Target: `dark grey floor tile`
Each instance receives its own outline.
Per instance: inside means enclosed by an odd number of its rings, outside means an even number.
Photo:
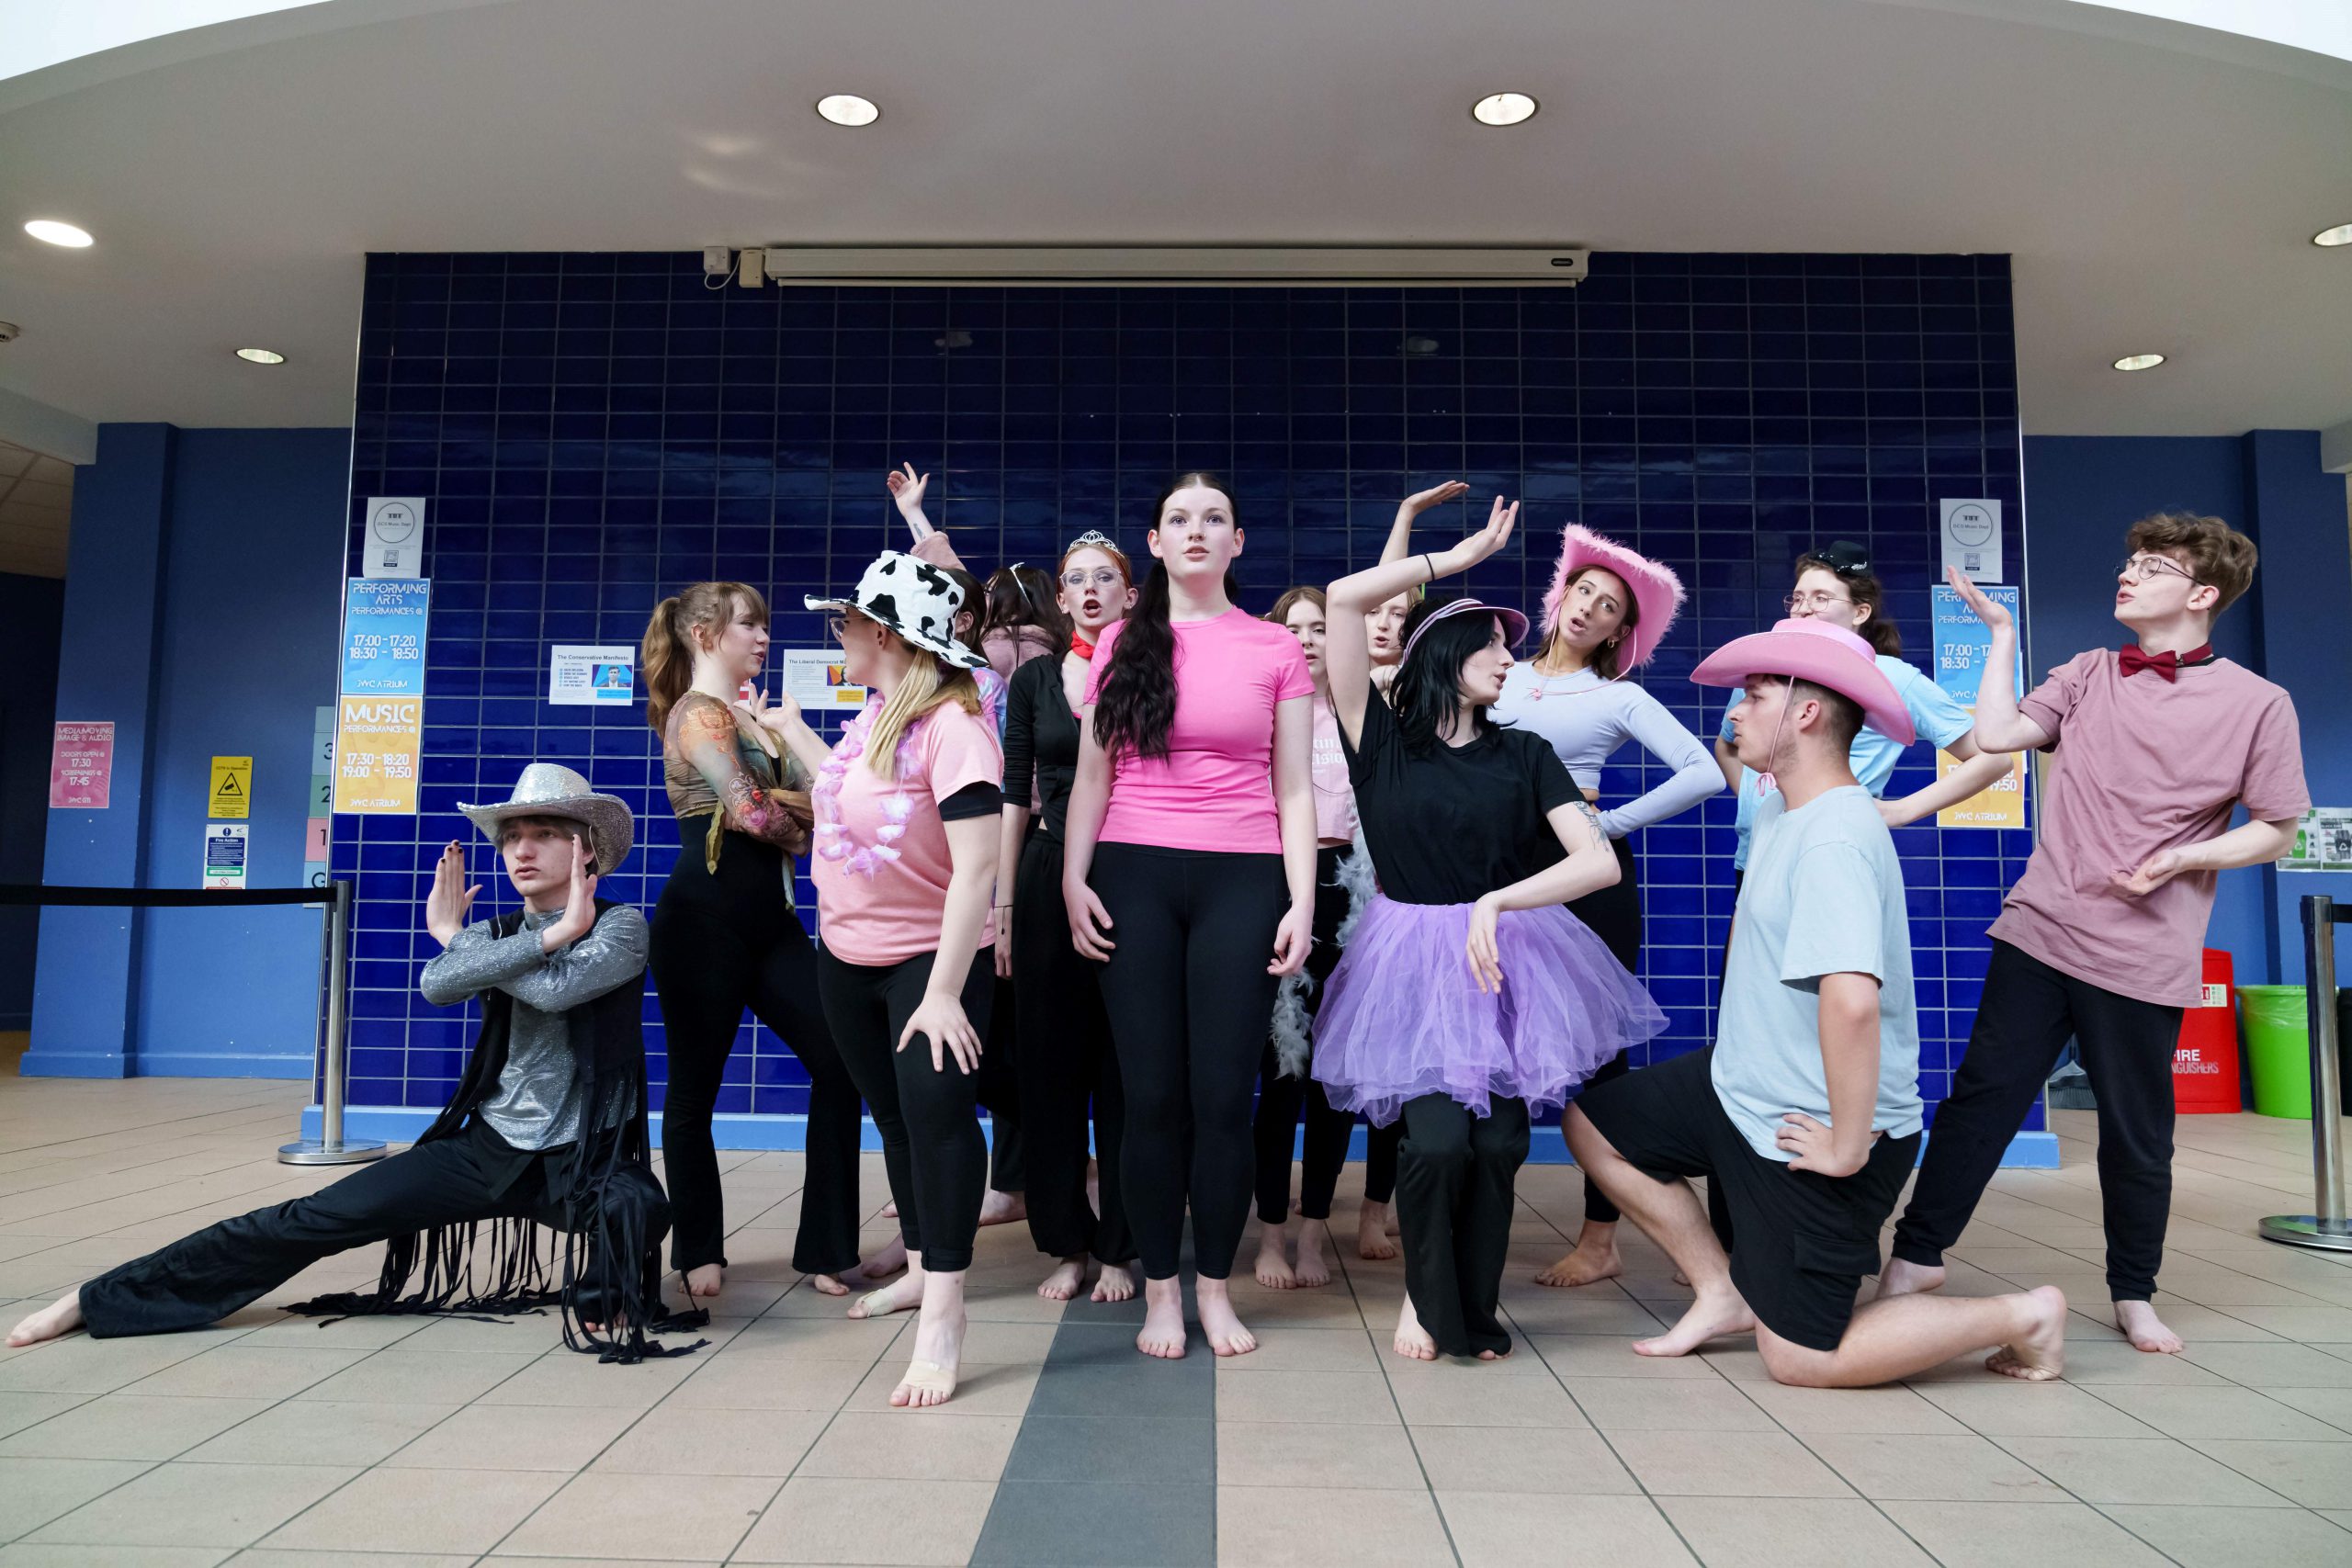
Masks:
[[[1208,1484],[1097,1484],[1008,1481],[1002,1482],[970,1563],[993,1568],[1186,1568],[1216,1562],[1216,1488]]]
[[[1211,1358],[1205,1354],[1172,1363],[1138,1356],[1129,1346],[1125,1361],[1064,1361],[1056,1357],[1046,1361],[1027,1408],[1029,1416],[1086,1417],[1118,1410],[1132,1418],[1213,1418],[1215,1382]],[[1198,1369],[1187,1365],[1196,1359]]]
[[[1123,1409],[1119,1416],[1057,1416],[1031,1413],[1023,1425],[1002,1476],[1004,1480],[1102,1483],[1214,1483],[1216,1453],[1215,1425],[1204,1411],[1200,1418],[1138,1419]]]

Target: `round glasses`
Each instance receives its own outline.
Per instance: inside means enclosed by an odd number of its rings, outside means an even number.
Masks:
[[[1091,586],[1105,592],[1115,591],[1124,586],[1125,579],[1114,569],[1103,568],[1093,571],[1075,570],[1064,574],[1060,580],[1063,586],[1073,591],[1082,591]]]
[[[1783,601],[1784,607],[1792,614],[1797,614],[1809,608],[1818,610],[1836,604],[1852,603],[1849,596],[1830,593],[1825,591],[1791,592]]]
[[[2149,553],[2141,553],[2125,558],[2118,565],[2117,575],[2124,581],[2135,584],[2144,583],[2160,575],[2177,575],[2195,583],[2196,580],[2193,573],[2168,557]]]

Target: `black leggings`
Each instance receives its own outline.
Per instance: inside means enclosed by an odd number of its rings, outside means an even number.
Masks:
[[[1275,931],[1288,905],[1282,857],[1103,842],[1097,849],[1089,882],[1112,917],[1114,951],[1101,976],[1129,1114],[1122,1156],[1125,1205],[1148,1280],[1176,1277],[1189,1196],[1198,1276],[1226,1280],[1249,1219],[1254,1165],[1250,1100],[1278,982],[1268,971]]]
[[[989,1151],[977,1117],[978,1074],[965,1072],[950,1053],[934,1068],[929,1037],[919,1032],[899,1050],[899,1037],[922,999],[935,954],[925,953],[886,966],[857,965],[820,949],[818,974],[824,1009],[852,1077],[865,1097],[882,1141],[886,1168],[906,1246],[929,1271],[957,1272],[969,1269],[988,1175]],[[961,986],[961,1001],[975,1032],[986,1039],[994,989],[992,953],[984,947],[975,956]]]
[[[1524,1100],[1496,1097],[1483,1119],[1446,1095],[1430,1094],[1408,1101],[1396,1122],[1408,1130],[1401,1146],[1398,1205],[1407,1287],[1417,1315],[1441,1352],[1453,1355],[1509,1354],[1512,1340],[1498,1316],[1499,1281],[1508,1256],[1515,1198],[1515,1177],[1530,1152],[1530,1115]]]
[[[1636,863],[1628,840],[1620,838],[1612,845],[1621,874],[1616,884],[1573,901],[1567,908],[1601,939],[1615,959],[1630,972],[1637,973],[1642,952],[1644,926]],[[1586,1220],[1614,1224],[1622,1218],[1620,1212],[1588,1174],[1584,1179]],[[1622,1052],[1597,1069],[1586,1082],[1586,1088],[1621,1077],[1632,1069],[1626,1053]]]
[[[649,961],[665,1025],[668,1083],[662,1110],[663,1168],[676,1214],[671,1261],[679,1271],[726,1261],[722,1192],[711,1119],[745,1007],[794,1051],[810,1079],[802,1194],[792,1266],[804,1273],[837,1274],[857,1266],[860,1100],[818,1000],[815,950],[783,892],[791,863],[777,847],[732,829],[725,833],[717,874],[705,869],[706,818],[680,821],[681,852],[652,913]]]
[[[1012,913],[1018,1095],[1025,1109],[1028,1225],[1038,1250],[1060,1258],[1087,1253],[1104,1262],[1126,1263],[1136,1256],[1121,1194],[1120,1166],[1125,1111],[1122,1081],[1101,992],[1100,965],[1078,953],[1071,941],[1061,882],[1065,859],[1062,842],[1037,828],[1023,844]],[[1089,1100],[1092,1103],[1101,1205],[1099,1216],[1087,1197]]]
[[[1300,1212],[1303,1218],[1328,1221],[1339,1177],[1349,1150],[1355,1116],[1330,1107],[1322,1086],[1310,1076],[1287,1077],[1281,1074],[1275,1046],[1270,1040],[1261,1063],[1258,1102],[1253,1127],[1258,1217],[1266,1225],[1282,1225],[1288,1219],[1294,1134],[1304,1109],[1306,1122],[1301,1161]],[[1342,955],[1337,934],[1348,913],[1350,897],[1339,875],[1351,849],[1334,844],[1318,850],[1313,947],[1304,970],[1309,986],[1304,1001],[1310,1020],[1318,1014],[1326,982]]]
[[[1017,1074],[1016,1019],[1012,980],[1001,978],[994,981],[989,1030],[978,1078],[978,1099],[989,1113],[990,1189],[1008,1193],[1023,1193],[1026,1184],[1025,1134]]]

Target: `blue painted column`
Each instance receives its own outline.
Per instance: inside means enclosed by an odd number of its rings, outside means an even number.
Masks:
[[[145,885],[161,621],[176,430],[166,424],[110,424],[100,427],[96,461],[76,474],[56,704],[59,720],[114,722],[115,750],[109,807],[101,811],[53,810],[48,813],[44,883],[134,887]],[[44,909],[36,969],[31,1042],[20,1069],[26,1076],[124,1077],[130,1073],[139,991],[137,977],[142,922],[139,911],[109,908]]]

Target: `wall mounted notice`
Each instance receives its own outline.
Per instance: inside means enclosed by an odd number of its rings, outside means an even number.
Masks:
[[[1932,586],[1932,617],[1936,649],[1935,682],[1973,714],[1991,646],[1991,631],[1947,583]],[[1973,796],[1938,811],[1939,827],[1965,828],[2025,828],[2026,757],[2020,754],[2012,757],[2010,772]],[[2008,610],[2022,624],[2021,595],[2018,586],[1986,582],[1979,585],[1987,596]],[[1939,780],[1961,764],[1940,751],[1936,761]],[[2016,694],[2024,694],[2022,657],[2015,672]]]
[[[424,524],[425,499],[421,497],[372,497],[368,500],[360,576],[366,578],[424,578]]]
[[[1943,566],[1956,568],[1979,583],[2005,581],[2002,502],[1997,500],[1944,500],[1940,501]]]
[[[414,814],[417,807],[417,778],[421,748],[421,699],[413,697],[339,697],[335,749],[334,811],[345,814]]]
[[[77,722],[59,721],[54,725],[49,804],[51,808],[80,809],[108,809],[115,727],[112,721]]]
[[[816,649],[794,649],[784,650],[781,677],[784,690],[811,719],[824,711],[853,711],[863,707],[867,698],[867,688],[849,682],[839,648]]]
[[[430,583],[424,581],[366,578],[347,580],[343,660],[339,690],[343,694],[423,695],[424,657],[429,615]]]
[[[637,649],[626,645],[599,646],[555,645],[551,649],[548,702],[557,705],[629,705],[635,699],[633,670]]]
[[[2309,809],[2298,826],[2292,849],[2278,864],[2282,871],[2352,872],[2352,807],[2319,807]]]
[[[204,890],[242,889],[246,886],[247,854],[250,829],[248,825],[232,823],[209,823],[206,829],[201,886]]]
[[[216,756],[211,759],[208,817],[216,819],[243,819],[250,818],[253,759],[249,756]]]

